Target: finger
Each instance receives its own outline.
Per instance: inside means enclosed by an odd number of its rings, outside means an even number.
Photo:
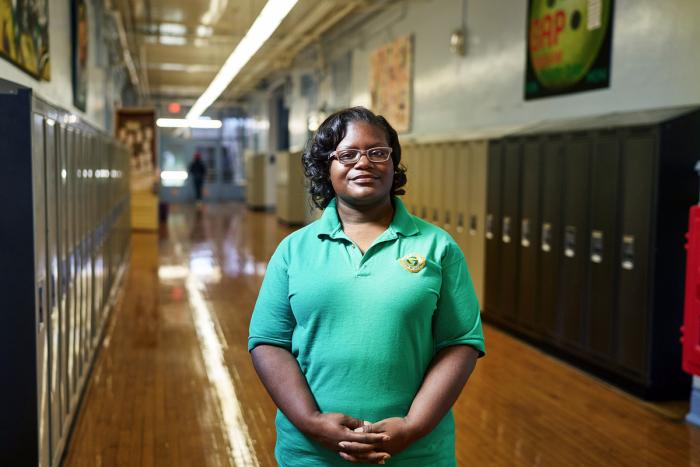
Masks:
[[[363,425],[359,427],[354,429],[353,431],[358,432],[372,432],[372,423],[368,421],[364,420]]]
[[[345,439],[343,441],[355,442],[367,444],[375,444],[385,442],[390,440],[390,436],[386,434],[382,433],[367,433],[351,432],[347,432],[344,436]]]
[[[362,428],[366,422],[363,422],[363,420],[348,416],[345,416],[341,421],[341,425],[345,426],[352,430],[356,430]]]
[[[361,463],[384,464],[391,456],[387,453],[374,452],[364,455],[353,455],[343,452],[339,452],[340,457],[350,462],[357,463]]]
[[[375,450],[377,445],[355,442],[343,441],[338,443],[343,452],[351,454],[367,453]]]

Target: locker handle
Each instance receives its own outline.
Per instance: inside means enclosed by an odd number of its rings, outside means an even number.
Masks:
[[[634,264],[634,243],[635,241],[634,236],[628,235],[624,235],[622,242],[622,254],[621,267],[626,270],[633,270],[635,265]]]
[[[450,229],[451,227],[451,218],[450,211],[446,211],[445,214],[445,219],[444,228],[446,229]]]
[[[542,231],[541,250],[545,252],[551,252],[551,237],[552,227],[551,223],[542,223]]]
[[[503,219],[502,224],[502,239],[503,243],[510,243],[511,241],[511,231],[510,233],[511,220],[509,216],[505,216]]]
[[[464,214],[460,212],[458,215],[457,224],[456,229],[458,233],[463,233],[464,231]]]
[[[44,324],[45,319],[44,318],[44,290],[45,288],[43,279],[38,284],[37,290],[38,294],[38,323],[40,326]]]
[[[478,224],[478,218],[476,215],[472,214],[470,217],[469,228],[469,234],[473,236],[477,234]]]
[[[592,262],[598,264],[602,263],[603,259],[603,231],[593,230],[591,233],[591,254],[590,258]]]
[[[521,220],[521,245],[527,249],[530,245],[530,220],[526,218]]]
[[[490,240],[494,238],[493,227],[493,216],[492,214],[488,214],[486,218],[486,232],[485,234],[486,238]]]
[[[564,253],[566,257],[571,258],[575,257],[576,232],[576,227],[572,226],[566,226],[565,230],[564,245]]]

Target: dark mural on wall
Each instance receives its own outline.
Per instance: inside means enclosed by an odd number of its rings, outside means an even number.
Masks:
[[[51,70],[50,65],[48,31],[49,22],[48,15],[48,0],[0,0],[0,57],[9,61],[37,79],[50,80]]]
[[[72,21],[72,69],[73,101],[75,106],[84,111],[86,110],[87,100],[87,90],[88,78],[87,71],[88,49],[88,21],[87,8],[85,0],[73,0],[71,5]]]
[[[610,75],[612,31],[614,0],[529,0],[528,18],[527,55],[525,90],[525,100],[572,93],[609,87]]]

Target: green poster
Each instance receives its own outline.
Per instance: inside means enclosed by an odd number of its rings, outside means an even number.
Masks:
[[[526,100],[609,87],[613,13],[614,0],[530,0],[528,14],[527,56],[525,90]]]

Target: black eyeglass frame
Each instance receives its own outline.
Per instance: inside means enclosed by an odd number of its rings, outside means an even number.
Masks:
[[[329,161],[335,158],[341,165],[351,165],[355,164],[359,161],[363,154],[367,157],[370,162],[375,163],[383,163],[389,160],[394,149],[390,147],[375,147],[364,150],[350,148],[346,149],[336,150],[330,153],[328,159]],[[346,161],[341,161],[337,154],[340,152],[354,152],[355,156],[352,160]],[[377,150],[379,149],[388,151],[387,152],[386,156],[380,159],[374,158],[370,155],[370,151]]]

